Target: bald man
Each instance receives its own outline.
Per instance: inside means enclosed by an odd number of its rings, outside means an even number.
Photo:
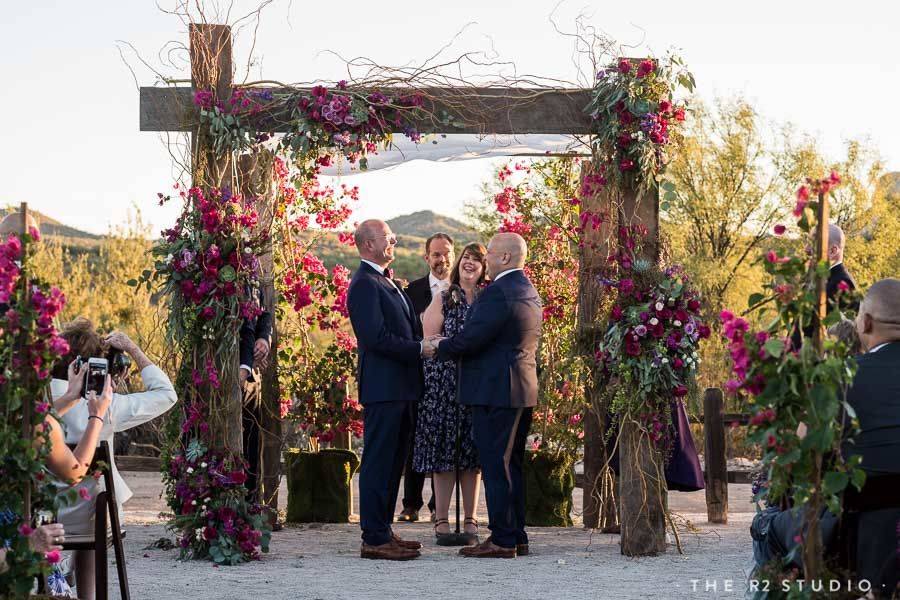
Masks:
[[[884,279],[871,286],[860,306],[856,322],[859,335],[865,353],[857,358],[858,369],[846,398],[859,420],[860,431],[842,444],[842,455],[845,460],[853,456],[861,457],[861,466],[868,476],[861,492],[849,485],[844,493],[844,518],[849,531],[860,543],[852,544],[851,552],[856,556],[856,576],[871,581],[874,589],[879,589],[875,582],[884,575],[881,570],[884,565],[893,564],[896,570],[896,531],[900,516],[900,279]],[[767,540],[771,554],[787,556],[797,544],[793,540],[801,531],[802,518],[786,510],[772,520]],[[822,536],[826,546],[834,531],[837,519],[827,511],[822,515]]]
[[[348,294],[348,308],[351,323],[358,342],[358,380],[359,400],[364,408],[364,449],[359,479],[360,501],[360,523],[362,531],[361,558],[408,561],[419,556],[420,543],[401,539],[393,533],[391,525],[408,448],[407,440],[412,427],[413,405],[419,401],[424,387],[421,359],[423,352],[421,325],[409,298],[392,278],[388,268],[393,260],[397,238],[384,221],[366,220],[357,227],[354,238],[361,262],[350,283]]]
[[[452,338],[428,342],[437,346],[436,358],[460,361],[459,402],[471,407],[474,438],[482,468],[491,536],[481,544],[462,548],[460,555],[483,558],[511,558],[528,553],[528,539],[525,530],[525,493],[522,469],[525,445],[538,395],[536,356],[542,326],[542,310],[539,295],[523,271],[527,255],[527,247],[523,238],[513,233],[500,233],[491,240],[486,253],[487,273],[492,282],[473,304],[462,332]]]
[[[829,303],[834,305],[841,290],[841,283],[844,283],[849,291],[856,290],[855,282],[843,263],[843,259],[845,243],[845,237],[841,228],[832,222],[829,226],[829,236],[827,254],[830,264],[829,277],[826,284],[826,293]],[[838,302],[838,306],[842,309],[851,308],[856,309],[857,307],[845,302]]]

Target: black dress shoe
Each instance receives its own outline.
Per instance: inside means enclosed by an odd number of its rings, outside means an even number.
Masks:
[[[413,509],[409,508],[405,508],[396,518],[397,521],[406,522],[417,522],[419,518],[418,510]]]

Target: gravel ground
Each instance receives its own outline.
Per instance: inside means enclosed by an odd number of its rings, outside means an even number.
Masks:
[[[273,535],[270,553],[257,562],[242,566],[217,568],[206,562],[178,562],[176,551],[145,549],[152,542],[168,534],[158,513],[166,508],[159,496],[162,487],[156,474],[125,473],[136,495],[126,506],[126,551],[131,594],[136,599],[151,598],[242,599],[246,598],[339,599],[421,598],[429,594],[449,599],[486,597],[505,598],[741,598],[751,557],[748,528],[752,515],[749,485],[730,485],[730,524],[712,526],[706,523],[704,492],[670,494],[670,508],[697,528],[691,533],[682,526],[681,539],[684,553],[680,555],[673,544],[664,556],[632,559],[621,556],[617,536],[596,534],[581,528],[529,528],[532,555],[511,560],[482,560],[458,558],[455,549],[434,546],[429,523],[399,524],[395,529],[402,537],[421,540],[425,545],[421,558],[410,562],[364,561],[359,558],[359,528],[355,524],[290,526]],[[115,572],[110,568],[111,597],[117,598]],[[581,489],[575,492],[576,512],[580,512]]]

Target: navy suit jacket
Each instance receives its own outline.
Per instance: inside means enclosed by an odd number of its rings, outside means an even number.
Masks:
[[[859,419],[861,432],[852,439],[844,442],[843,453],[845,458],[857,453],[863,456],[861,467],[873,476],[888,474],[900,474],[900,342],[892,342],[874,353],[865,354],[857,358],[858,369],[847,395],[847,400]]]
[[[400,401],[416,402],[422,394],[423,382],[421,356],[421,327],[408,297],[367,263],[361,263],[351,281],[348,292],[348,307],[351,323],[358,342],[358,374],[359,402],[364,405],[376,403]],[[404,302],[408,303],[408,310],[404,308]]]
[[[541,332],[542,308],[538,293],[522,271],[513,271],[489,285],[471,307],[462,332],[439,343],[437,358],[444,360],[460,360],[459,400],[463,404],[477,406],[510,407],[532,407],[537,404],[538,394],[537,361],[536,355]]]

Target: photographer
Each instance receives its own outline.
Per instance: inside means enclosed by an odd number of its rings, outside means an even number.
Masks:
[[[123,364],[114,355],[123,352],[128,355],[141,376],[145,391],[131,394],[113,394],[112,402],[100,433],[100,440],[108,441],[112,455],[114,433],[124,431],[149,421],[168,411],[177,401],[175,390],[167,375],[149,360],[142,350],[124,333],[116,331],[102,339],[88,319],[78,318],[63,327],[62,336],[70,345],[70,354],[60,361],[51,384],[51,391],[56,410],[62,417],[68,443],[78,442],[89,423],[88,402],[81,397],[64,399],[67,386],[64,370],[67,363],[79,356],[87,363],[90,357],[104,357],[109,360],[115,388],[120,384],[126,373],[116,371],[115,364]],[[102,490],[102,481],[86,478],[77,487],[85,488],[90,500],[80,501],[61,510],[59,516],[67,532],[74,534],[91,533],[93,528],[96,494]],[[75,554],[76,574],[79,580],[79,597],[89,599],[94,597],[83,592],[93,589],[93,552],[79,552]],[[116,487],[121,521],[122,506],[133,494],[116,469],[113,456],[110,465]]]

